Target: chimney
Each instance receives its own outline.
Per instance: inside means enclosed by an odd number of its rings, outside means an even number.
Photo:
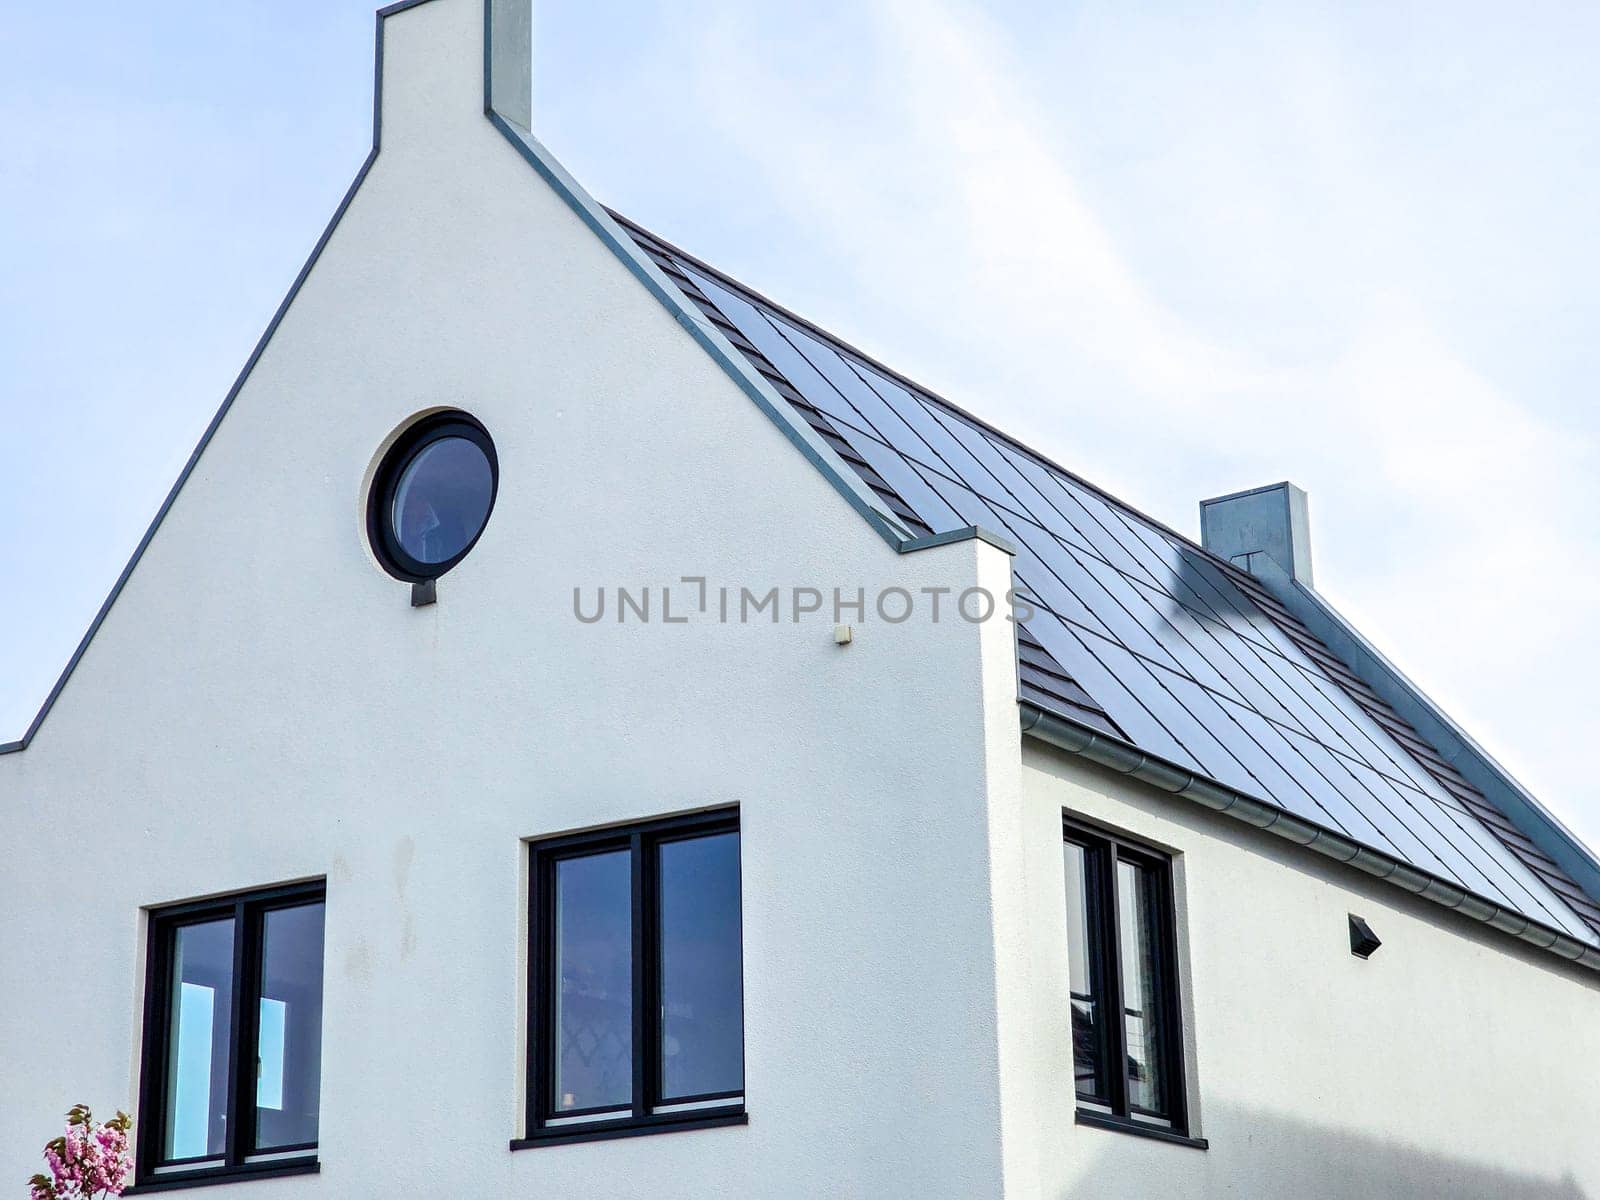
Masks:
[[[533,19],[531,0],[490,0],[485,7],[486,33],[486,84],[485,107],[525,132],[532,132],[532,53]]]
[[[1201,501],[1202,546],[1254,575],[1262,573],[1264,558],[1307,587],[1313,587],[1307,494],[1288,481]]]

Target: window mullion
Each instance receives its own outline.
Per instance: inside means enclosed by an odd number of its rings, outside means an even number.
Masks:
[[[1102,852],[1102,937],[1107,1016],[1107,1051],[1110,1058],[1107,1073],[1113,1111],[1122,1117],[1130,1114],[1125,1002],[1123,992],[1119,897],[1117,876],[1118,850],[1116,843],[1107,841]]]
[[[1162,992],[1163,1041],[1167,1065],[1167,1108],[1175,1129],[1187,1129],[1187,1086],[1184,1068],[1183,1010],[1177,964],[1175,888],[1170,864],[1157,874],[1155,890],[1158,910],[1149,916],[1157,933],[1155,940],[1159,959],[1157,979]]]
[[[646,843],[643,835],[635,833],[630,838],[631,858],[632,922],[632,1055],[633,1059],[632,1108],[634,1118],[644,1118],[649,1112],[647,1057],[651,1040],[647,1031],[654,1021],[650,1014],[646,960],[648,942],[646,888]]]
[[[529,924],[527,982],[528,1029],[525,1132],[530,1135],[540,1126],[550,1106],[546,1093],[550,1090],[551,1058],[548,1049],[550,1026],[554,1018],[553,989],[548,985],[549,970],[547,966],[553,956],[553,940],[546,929],[551,919],[544,880],[551,869],[546,859],[530,846],[529,853]]]
[[[240,1126],[242,1118],[241,1096],[243,1087],[242,1078],[244,1066],[241,1040],[245,1014],[244,977],[248,960],[245,903],[241,900],[235,904],[233,913],[234,927],[228,1059],[228,1082],[224,1118],[225,1127],[224,1161],[227,1166],[241,1165],[244,1153]]]
[[[169,978],[172,968],[172,942],[175,937],[175,929],[152,915],[149,919],[146,984],[141,1071],[140,1115],[147,1128],[160,1131],[137,1138],[135,1147],[137,1172],[141,1178],[150,1174],[159,1158],[160,1139],[165,1136],[166,1084],[165,1073],[161,1068],[170,1055],[170,1019]]]
[[[263,984],[263,958],[265,934],[266,910],[257,904],[246,904],[242,910],[243,971],[235,984],[240,1003],[240,1020],[235,1033],[239,1058],[234,1120],[238,1126],[238,1153],[241,1161],[257,1151],[257,1103],[261,1070],[259,1037]]]

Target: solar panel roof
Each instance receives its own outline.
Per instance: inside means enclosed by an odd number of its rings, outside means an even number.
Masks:
[[[1600,945],[1600,907],[1249,575],[631,222],[616,217],[642,250],[906,526],[919,535],[980,525],[1012,540],[1016,586],[1037,608],[1017,634],[1022,699],[1348,837],[1591,945]]]

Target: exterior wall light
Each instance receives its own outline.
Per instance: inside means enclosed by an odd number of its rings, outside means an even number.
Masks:
[[[1348,914],[1350,946],[1352,954],[1364,960],[1369,958],[1382,944],[1380,940],[1365,919],[1354,914]]]

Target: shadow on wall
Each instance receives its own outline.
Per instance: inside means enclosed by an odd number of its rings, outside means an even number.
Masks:
[[[1117,1133],[1081,1130],[1099,1143],[1087,1157],[1087,1169],[1072,1185],[1057,1190],[1051,1200],[1076,1200],[1092,1182],[1095,1197],[1236,1197],[1251,1200],[1392,1200],[1446,1197],[1450,1200],[1587,1200],[1591,1195],[1559,1164],[1547,1175],[1503,1169],[1484,1162],[1441,1154],[1364,1134],[1298,1121],[1256,1110],[1233,1108],[1213,1102],[1205,1107],[1206,1132],[1212,1148],[1205,1152],[1165,1147]],[[1494,1154],[1493,1144],[1483,1146],[1485,1158]]]

